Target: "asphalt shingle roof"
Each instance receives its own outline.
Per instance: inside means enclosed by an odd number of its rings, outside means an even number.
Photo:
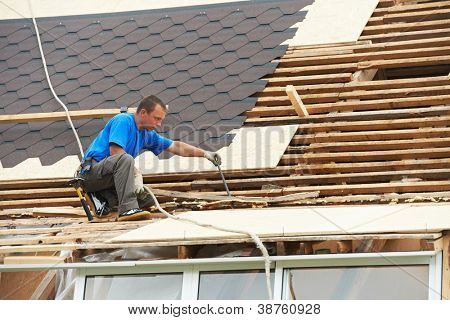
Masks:
[[[161,131],[165,136],[212,149],[219,149],[227,139],[219,139],[230,130],[240,127],[245,119],[238,116],[254,106],[255,100],[247,97],[264,88],[266,82],[258,79],[273,72],[276,66],[271,60],[282,55],[286,48],[279,45],[294,34],[291,25],[303,19],[304,13],[298,11],[313,1],[308,0],[298,1],[285,0],[272,2],[248,2],[110,14],[37,19],[49,72],[55,91],[70,110],[85,110],[99,108],[117,108],[123,105],[134,106],[145,96],[155,94],[170,106],[168,118]],[[46,82],[32,22],[28,19],[0,21],[0,114],[11,114],[62,111],[53,97]],[[51,164],[68,155],[77,154],[74,138],[66,122],[42,123],[38,129],[30,124],[0,125],[0,140],[2,144],[0,159],[3,167],[13,167],[27,158],[39,157],[44,164]],[[94,119],[75,122],[85,149],[108,119]],[[177,130],[181,125],[185,130]]]

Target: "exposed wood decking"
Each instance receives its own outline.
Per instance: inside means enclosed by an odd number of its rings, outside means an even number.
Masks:
[[[277,60],[278,67],[268,79],[267,87],[253,96],[257,98],[256,107],[246,112],[245,126],[272,126],[298,124],[299,128],[276,168],[255,170],[224,171],[229,187],[234,196],[276,197],[304,192],[319,191],[319,196],[285,203],[268,203],[269,206],[412,202],[417,201],[450,201],[450,1],[438,1],[413,4],[395,5],[394,1],[381,0],[358,42],[314,46],[291,46],[284,56]],[[73,189],[67,186],[65,179],[0,182],[0,254],[8,254],[12,252],[57,251],[67,248],[78,249],[107,249],[125,246],[142,246],[142,244],[109,244],[105,241],[126,231],[136,228],[149,222],[108,222],[88,224],[85,218],[62,217],[54,218],[36,218],[29,208],[48,207],[79,206],[79,201]],[[209,196],[227,195],[218,172],[195,172],[187,174],[163,174],[144,177],[149,186],[163,190],[186,192],[200,192]],[[201,199],[175,199],[161,195],[160,200],[165,207],[171,210],[201,209]],[[293,85],[310,115],[299,118],[286,92],[286,85]],[[325,237],[298,237],[290,239],[264,239],[268,242],[293,241],[301,242],[331,240]],[[427,235],[408,235],[403,238],[435,239]],[[370,70],[368,79],[359,76],[363,70]],[[207,244],[203,243],[185,242],[178,245]],[[385,239],[395,239],[397,235],[384,235]],[[1,121],[19,121],[21,117],[10,120],[5,117]],[[355,239],[367,239],[366,235],[356,235]],[[345,241],[353,238],[349,235],[340,237]]]

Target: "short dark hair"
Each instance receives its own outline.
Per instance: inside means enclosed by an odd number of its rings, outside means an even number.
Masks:
[[[152,95],[145,97],[140,103],[137,109],[136,113],[138,113],[141,111],[140,110],[144,109],[148,112],[152,112],[156,106],[156,105],[160,105],[164,111],[167,111],[167,107],[166,106],[162,101],[162,100],[157,97],[153,95]]]

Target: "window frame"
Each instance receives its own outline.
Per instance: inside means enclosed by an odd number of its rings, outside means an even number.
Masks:
[[[284,256],[271,256],[271,269],[274,269],[274,282],[273,295],[275,300],[282,300],[287,298],[287,286],[282,287],[286,280],[286,274],[285,269],[294,268],[346,267],[359,266],[428,265],[429,269],[428,286],[428,300],[440,300],[442,292],[442,252],[421,251],[421,252],[362,253]],[[83,300],[86,281],[87,276],[168,273],[183,272],[182,291],[181,300],[197,300],[199,287],[200,272],[215,271],[252,270],[264,270],[264,261],[261,257],[239,258],[218,258],[179,260],[120,262],[104,263],[94,265],[84,264],[78,269],[75,287],[74,299]]]

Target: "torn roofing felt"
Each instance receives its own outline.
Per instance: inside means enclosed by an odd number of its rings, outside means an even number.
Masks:
[[[165,136],[210,149],[217,149],[227,142],[226,133],[241,126],[245,118],[242,114],[253,107],[256,101],[251,95],[263,89],[266,83],[261,78],[275,70],[276,64],[272,60],[283,55],[286,49],[281,43],[294,35],[295,30],[289,27],[304,18],[305,12],[298,11],[313,1],[258,1],[122,13],[37,19],[51,80],[57,94],[70,110],[117,108],[121,106],[135,106],[145,96],[155,94],[171,107],[161,130]],[[1,99],[0,114],[12,114],[62,111],[48,88],[31,19],[0,21],[0,89]],[[12,167],[28,158],[39,157],[43,165],[49,165],[69,155],[76,155],[78,151],[74,136],[66,121],[0,124],[0,137],[1,141],[0,160],[3,167]],[[85,149],[105,124],[108,119],[89,119],[74,121]]]

